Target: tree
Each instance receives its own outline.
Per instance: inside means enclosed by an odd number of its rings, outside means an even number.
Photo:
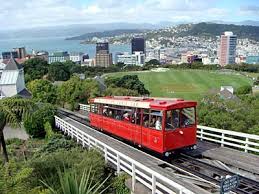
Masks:
[[[51,63],[48,69],[48,79],[52,81],[67,81],[70,77],[70,70],[69,66],[60,62],[53,62],[55,63]]]
[[[115,87],[109,87],[105,90],[104,95],[107,96],[137,96],[139,95],[137,91],[123,88]]]
[[[0,175],[1,173],[0,180],[0,193],[2,194],[21,193],[30,193],[29,183],[31,172],[32,174],[33,169],[29,167],[21,166],[21,164],[17,162],[11,160],[9,163],[0,167]]]
[[[161,63],[156,59],[152,59],[144,64],[147,66],[151,65],[158,66],[156,65],[161,65]]]
[[[48,65],[47,61],[44,60],[39,58],[32,58],[34,59],[30,59],[26,61],[25,61],[24,65],[25,77],[25,81],[28,82],[35,79],[40,79],[45,75],[47,74],[48,70]]]
[[[87,103],[89,98],[95,97],[100,95],[100,91],[99,86],[97,82],[93,80],[80,80],[80,78],[76,76],[72,76],[69,80],[63,83],[58,89],[58,102],[64,107],[65,103],[66,104],[70,105],[70,109],[74,109],[75,108],[77,103]]]
[[[16,127],[20,126],[22,119],[26,116],[28,116],[28,113],[32,111],[34,107],[34,105],[32,101],[27,99],[15,98],[8,98],[0,100],[0,144],[2,147],[3,152],[4,162],[8,162],[8,155],[7,151],[3,132],[4,128],[7,123],[11,125],[12,127]]]
[[[40,104],[38,109],[32,113],[31,112],[31,116],[24,119],[24,126],[27,133],[33,137],[37,137],[35,138],[41,137],[45,137],[46,132],[45,131],[44,125],[47,123],[48,123],[52,126],[54,126],[54,117],[56,110],[51,104]]]
[[[236,90],[236,94],[241,95],[248,94],[252,93],[252,86],[248,85],[245,85],[240,87]]]
[[[56,86],[54,86],[51,82],[47,80],[37,79],[38,80],[34,80],[30,82],[29,81],[28,88],[32,94],[33,99],[37,102],[48,103],[54,104],[56,102],[57,94],[57,90]]]
[[[150,93],[145,87],[144,85],[139,79],[137,75],[126,75],[120,78],[110,78],[105,81],[109,88],[110,87],[116,87],[128,89],[132,90],[137,91],[139,95],[149,95]]]

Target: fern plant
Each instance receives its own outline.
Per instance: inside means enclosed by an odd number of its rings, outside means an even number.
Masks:
[[[63,174],[60,169],[58,170],[59,180],[61,188],[61,191],[56,189],[55,189],[43,181],[42,182],[49,190],[52,194],[101,194],[105,192],[108,188],[109,187],[107,187],[103,189],[103,187],[106,182],[109,178],[109,175],[104,181],[100,181],[96,183],[93,182],[95,174],[95,173],[92,172],[92,168],[90,168],[84,170],[81,177],[78,177],[78,175],[75,170],[70,171],[66,169]]]
[[[3,132],[4,128],[7,123],[12,127],[19,127],[21,123],[23,118],[29,116],[28,112],[30,112],[34,109],[35,105],[34,104],[31,100],[27,99],[17,98],[6,98],[1,100],[0,101],[0,146],[2,146],[2,149],[4,158],[4,162],[8,162],[8,154],[6,149],[6,145]]]

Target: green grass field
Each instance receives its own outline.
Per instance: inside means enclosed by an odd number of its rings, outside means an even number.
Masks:
[[[215,71],[193,70],[173,70],[171,69],[166,72],[126,72],[112,73],[105,76],[119,77],[130,74],[133,75],[138,75],[139,79],[144,83],[146,88],[151,92],[151,96],[170,97],[180,97],[186,99],[198,100],[202,96],[212,91],[219,90],[220,86],[229,85],[233,86],[235,88],[252,83],[251,79],[244,76],[231,73],[225,74]]]

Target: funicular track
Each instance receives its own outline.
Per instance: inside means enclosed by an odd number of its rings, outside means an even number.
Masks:
[[[198,176],[203,178],[218,185],[220,185],[221,180],[227,176],[228,175],[232,176],[236,174],[212,165],[193,157],[184,154],[180,154],[179,158],[171,160],[171,162],[170,163],[181,168],[185,170],[193,173]],[[234,191],[235,193],[250,194],[259,194],[259,182],[256,181],[245,177],[243,176],[239,176],[240,180],[240,183],[238,188]]]
[[[220,181],[228,175],[230,175],[231,176],[235,174],[231,172],[212,165],[200,160],[200,159],[186,155],[187,154],[179,154],[173,159],[167,160],[164,160],[164,164],[160,165],[160,167],[180,172],[186,172],[183,174],[193,175],[193,177],[198,177],[214,185],[220,186]],[[259,194],[259,182],[256,181],[245,177],[243,176],[239,176],[240,178],[240,183],[238,188],[234,191],[235,193],[244,194]],[[87,118],[83,118],[74,114],[70,112],[68,112],[63,109],[59,109],[58,114],[66,116],[70,118],[87,126],[91,126],[89,125],[89,121]]]

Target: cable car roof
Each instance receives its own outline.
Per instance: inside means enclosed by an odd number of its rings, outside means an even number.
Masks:
[[[125,106],[139,108],[144,108],[148,109],[151,108],[160,110],[175,108],[193,107],[197,105],[197,102],[193,101],[187,101],[183,99],[179,98],[170,98],[148,97],[150,98],[145,97],[141,97],[121,96],[109,96],[105,97],[98,97],[90,100],[93,103],[108,104],[112,105]]]

